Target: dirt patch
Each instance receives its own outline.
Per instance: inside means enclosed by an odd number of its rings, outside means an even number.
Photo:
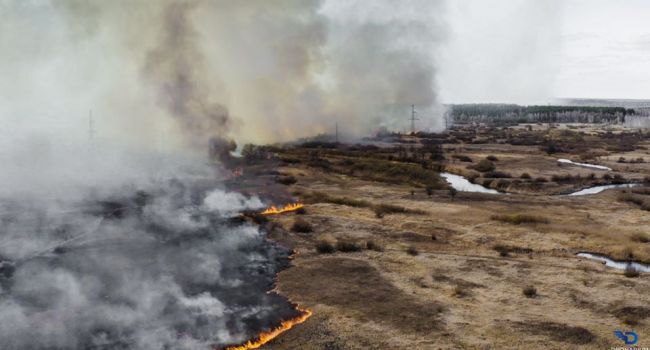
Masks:
[[[630,325],[637,325],[646,319],[650,317],[650,307],[626,306],[625,307],[621,307],[611,312],[614,316],[621,320],[624,323]]]
[[[283,284],[282,289],[301,296],[301,299],[310,304],[321,304],[342,309],[344,313],[352,314],[362,322],[370,321],[381,324],[386,323],[405,332],[429,333],[442,330],[443,326],[440,316],[444,309],[442,305],[434,301],[423,303],[392,285],[389,281],[382,277],[378,270],[369,264],[362,261],[337,257],[321,259],[307,262],[288,271],[283,276]]]
[[[529,322],[512,322],[514,328],[530,334],[544,336],[549,338],[555,341],[581,345],[592,343],[596,340],[596,336],[588,330],[582,327],[572,326],[563,323],[547,322],[537,322],[531,321]]]

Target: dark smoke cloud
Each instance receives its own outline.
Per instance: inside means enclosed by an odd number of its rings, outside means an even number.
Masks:
[[[190,17],[196,3],[182,2],[175,2],[170,4],[165,8],[159,28],[159,36],[155,41],[159,43],[147,53],[143,69],[144,78],[151,83],[157,92],[160,102],[181,125],[183,130],[190,135],[190,140],[199,144],[193,145],[199,148],[206,148],[208,139],[226,134],[229,122],[228,109],[213,99],[221,97],[213,94],[205,81],[208,77],[203,76],[208,71],[205,67],[206,63],[202,53],[198,46],[198,34]]]
[[[277,141],[331,130],[335,121],[340,121],[348,132],[358,135],[367,134],[378,122],[394,127],[405,126],[410,104],[416,104],[422,113],[421,128],[439,128],[435,53],[444,39],[442,17],[445,8],[440,1],[409,0],[400,2],[376,1],[371,4],[363,1],[283,0],[274,1],[234,2],[225,0],[205,1],[164,0],[156,2],[74,2],[59,6],[74,39],[85,33],[87,42],[101,42],[105,36],[120,44],[113,53],[124,60],[135,61],[146,97],[154,96],[156,106],[163,110],[156,117],[167,116],[176,121],[177,131],[190,146],[202,148],[210,137],[234,137],[250,141]]]

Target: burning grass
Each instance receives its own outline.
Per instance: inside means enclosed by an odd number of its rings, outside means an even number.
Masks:
[[[250,340],[243,344],[238,346],[227,347],[226,350],[241,350],[256,349],[269,342],[281,334],[297,325],[306,321],[313,313],[309,310],[296,307],[296,310],[300,312],[300,315],[288,320],[281,321],[280,325],[268,331],[265,331],[259,334],[256,339]]]
[[[259,214],[264,215],[274,215],[283,213],[287,212],[296,211],[305,206],[301,203],[291,203],[281,207],[272,206]]]

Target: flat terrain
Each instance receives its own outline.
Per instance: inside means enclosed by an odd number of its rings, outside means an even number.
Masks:
[[[296,249],[293,266],[278,275],[277,291],[315,313],[310,319],[265,346],[270,349],[600,349],[624,345],[613,334],[613,330],[635,330],[640,336],[639,346],[650,346],[650,276],[626,277],[623,272],[574,255],[581,251],[599,252],[617,258],[650,262],[649,214],[640,204],[621,199],[624,195],[645,199],[643,192],[622,194],[620,188],[588,196],[564,196],[555,194],[602,182],[604,173],[578,167],[556,166],[556,158],[584,159],[577,153],[548,154],[540,150],[543,145],[515,145],[497,142],[461,145],[447,141],[443,145],[445,159],[436,163],[454,172],[465,175],[479,161],[492,154],[496,171],[509,172],[508,185],[500,187],[510,194],[450,193],[445,184],[413,174],[408,181],[394,181],[383,177],[381,167],[372,170],[355,168],[359,162],[378,161],[376,155],[385,151],[366,149],[361,153],[294,147],[278,151],[275,155],[286,160],[276,169],[282,177],[295,179],[286,188],[306,203],[306,212],[277,215],[267,225],[271,238]],[[618,163],[619,158],[648,157],[643,138],[629,151],[606,149],[617,138],[588,137],[603,150],[591,162],[611,166],[611,175],[619,174],[626,181],[642,181],[648,172],[645,163]],[[561,183],[552,182],[553,175],[581,175]],[[404,162],[382,159],[384,169]],[[453,154],[467,155],[473,162],[460,162]],[[297,228],[296,222],[307,221],[309,229]],[[544,176],[547,180],[534,185],[535,178]],[[546,128],[528,133],[549,133]],[[436,169],[431,163],[420,169]],[[529,173],[530,178],[520,179],[523,172]],[[481,183],[485,172],[474,182]]]

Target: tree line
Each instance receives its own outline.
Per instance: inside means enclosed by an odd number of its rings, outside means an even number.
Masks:
[[[636,115],[636,110],[618,107],[574,106],[535,105],[529,106],[524,106],[513,104],[457,104],[449,106],[448,115],[456,123],[480,123],[503,124],[530,123],[625,123],[625,116]]]

